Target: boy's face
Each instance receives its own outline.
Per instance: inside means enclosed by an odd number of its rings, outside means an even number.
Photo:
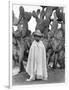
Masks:
[[[35,35],[34,38],[38,43],[41,38],[41,36],[39,36]]]

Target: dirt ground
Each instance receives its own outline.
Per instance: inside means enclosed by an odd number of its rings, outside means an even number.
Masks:
[[[26,81],[27,77],[28,79],[29,77],[26,72],[23,72],[14,76],[12,76],[12,84],[15,85],[28,85],[37,84],[41,84],[54,83],[64,83],[65,81],[65,70],[64,69],[60,70],[62,69],[57,69],[53,70],[48,70],[48,80],[44,81],[41,80],[29,81],[30,82]]]

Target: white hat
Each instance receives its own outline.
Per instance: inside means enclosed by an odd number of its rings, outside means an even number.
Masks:
[[[36,30],[34,33],[34,35],[40,36],[44,36],[43,35],[40,31],[41,30]]]

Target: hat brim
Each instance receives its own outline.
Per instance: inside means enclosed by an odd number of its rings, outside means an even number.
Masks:
[[[43,34],[34,33],[35,36],[41,36],[42,38]]]

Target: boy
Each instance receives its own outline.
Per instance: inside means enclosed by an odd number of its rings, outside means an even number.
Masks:
[[[28,78],[27,81],[31,81],[37,79],[47,80],[48,75],[47,74],[47,68],[46,57],[46,53],[44,45],[42,41],[41,40],[42,36],[43,38],[43,34],[41,34],[40,30],[36,30],[34,33],[34,39],[35,39],[32,44],[29,52],[28,60],[27,64],[26,71],[30,76],[29,80]]]

